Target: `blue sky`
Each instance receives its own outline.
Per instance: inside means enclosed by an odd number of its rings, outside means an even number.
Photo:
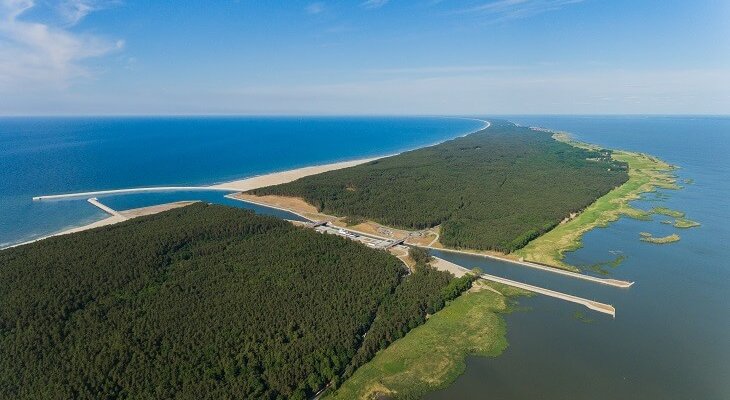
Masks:
[[[426,1],[371,0],[349,1],[262,1],[0,0],[0,115],[55,114],[511,114],[540,113],[579,114],[633,113],[726,114],[730,113],[730,11],[729,1],[518,0]]]

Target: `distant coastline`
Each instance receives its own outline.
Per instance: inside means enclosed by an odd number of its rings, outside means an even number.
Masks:
[[[61,199],[81,199],[98,196],[125,194],[182,191],[218,191],[231,193],[289,182],[307,176],[355,166],[399,154],[394,153],[373,157],[356,159],[325,164],[314,165],[253,176],[209,185],[191,186],[166,186],[129,188],[81,192],[61,194],[40,195],[32,197],[34,201]],[[15,247],[45,239],[50,237],[72,233],[112,224],[118,222],[114,217],[105,217],[105,218],[83,225],[67,228],[51,234],[3,247],[1,249]],[[465,136],[489,128],[492,124],[485,119],[458,117],[458,119],[478,121],[484,125],[466,133],[426,145],[403,151],[403,152],[439,144],[452,139]]]
[[[438,231],[427,230],[425,238],[421,235],[413,236],[420,232],[410,232],[369,221],[362,221],[346,228],[362,231],[367,234],[385,236],[391,238],[407,236],[407,244],[445,251],[455,251],[468,254],[488,257],[542,269],[560,270],[586,277],[579,268],[564,261],[565,253],[580,248],[583,234],[597,227],[606,225],[624,216],[646,220],[656,211],[647,212],[632,207],[628,204],[643,193],[655,191],[656,188],[677,189],[676,179],[672,174],[676,167],[657,158],[646,154],[619,150],[611,150],[612,159],[626,163],[629,167],[629,180],[599,198],[579,213],[572,215],[554,228],[529,242],[526,246],[511,253],[498,253],[493,251],[466,249],[446,249],[439,241]],[[307,218],[317,220],[327,220],[340,225],[347,223],[336,216],[310,210],[311,205],[297,199],[288,200],[280,196],[261,196],[237,194],[232,196],[236,199],[266,206],[272,206],[295,213],[304,213]],[[567,133],[536,127],[529,127],[533,130],[550,133],[554,140],[560,141],[575,147],[596,151],[605,149],[601,147],[573,140]],[[612,279],[590,277],[601,283],[622,287],[630,287],[633,282],[619,281]],[[691,220],[693,227],[699,224]],[[684,216],[683,212],[678,214],[673,216]],[[382,235],[380,231],[390,233]],[[679,220],[679,227],[683,226]]]
[[[577,267],[564,263],[563,258],[565,253],[580,247],[581,237],[588,231],[598,226],[602,226],[615,220],[622,214],[645,220],[649,215],[629,206],[628,202],[637,198],[639,194],[655,190],[657,186],[667,188],[677,188],[676,182],[668,173],[675,168],[669,164],[650,156],[638,153],[616,150],[613,157],[628,163],[634,171],[627,182],[601,198],[576,216],[530,242],[527,246],[510,254],[500,254],[489,251],[463,251],[470,254],[481,255],[532,266],[531,260],[536,262],[535,266],[545,265],[573,272],[581,272]],[[79,198],[110,194],[138,193],[163,191],[189,190],[230,192],[226,197],[263,206],[295,213],[309,219],[326,219],[331,216],[300,209],[299,205],[279,204],[268,199],[255,199],[241,198],[233,195],[238,193],[269,186],[291,182],[304,177],[356,166],[402,153],[397,153],[374,157],[310,166],[253,176],[246,178],[205,186],[155,187],[134,188],[43,196],[38,196],[42,199]],[[47,236],[11,246],[12,247],[54,236],[82,231],[119,222],[112,216],[89,224],[64,230]],[[565,133],[543,128],[534,127],[530,129],[552,133],[555,140],[563,141],[573,146],[596,149],[599,147],[573,140]],[[482,127],[456,137],[462,137],[491,127],[491,122],[480,119],[475,119],[484,123]],[[425,246],[445,250],[436,238],[435,243]],[[604,279],[612,284],[630,285],[629,282],[611,282],[614,280]],[[443,140],[420,148],[436,145],[445,142]],[[418,246],[423,246],[427,243],[413,243]]]
[[[180,201],[168,203],[119,211],[124,218],[120,218],[115,215],[108,216],[100,220],[84,225],[63,230],[55,233],[19,243],[0,248],[0,250],[3,250],[29,244],[53,237],[74,233],[114,224],[133,218],[150,215],[195,203],[197,201]]]
[[[651,220],[651,215],[659,212],[651,210],[647,211],[632,207],[630,203],[645,193],[654,192],[659,188],[674,190],[682,188],[677,184],[677,178],[672,174],[677,167],[648,154],[621,150],[611,150],[611,157],[616,160],[627,163],[629,167],[629,180],[598,199],[584,210],[529,243],[514,253],[515,257],[561,268],[579,271],[577,267],[564,262],[566,252],[574,251],[582,247],[582,239],[584,234],[598,227],[604,227],[622,217],[627,217],[639,220]],[[553,134],[554,139],[578,147],[589,149],[602,149],[598,146],[577,141],[567,133],[549,129],[532,127],[532,129]],[[684,217],[684,213],[668,209],[665,213],[673,216],[675,212]]]

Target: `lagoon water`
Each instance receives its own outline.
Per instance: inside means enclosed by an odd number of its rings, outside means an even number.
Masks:
[[[147,186],[188,185],[205,185],[299,167],[395,153],[445,140],[477,129],[483,125],[480,121],[458,118],[373,118],[284,117],[276,118],[254,117],[199,117],[151,118],[0,118],[0,248],[105,218],[105,214],[81,200],[31,202],[31,198],[38,195]],[[99,197],[102,201],[119,210],[177,200],[202,200],[263,210],[223,198],[223,193],[201,193],[178,193]]]
[[[681,180],[692,179],[682,190],[668,190],[648,195],[633,205],[643,208],[662,206],[684,211],[688,218],[703,223],[699,228],[679,229],[661,223],[663,216],[657,216],[650,222],[622,219],[606,228],[591,231],[584,237],[584,247],[568,255],[568,262],[586,266],[611,260],[623,254],[625,258],[618,268],[606,267],[612,277],[637,282],[629,289],[612,288],[475,258],[449,255],[443,257],[458,263],[522,281],[613,304],[618,311],[615,320],[572,304],[540,296],[519,300],[519,306],[527,309],[507,315],[509,348],[498,358],[469,357],[465,373],[450,387],[426,397],[430,399],[684,399],[715,400],[730,399],[730,218],[730,117],[522,117],[510,116],[510,120],[525,125],[568,131],[579,140],[609,147],[649,153],[681,167],[677,172]],[[674,244],[657,245],[639,241],[642,230],[661,236],[677,232],[682,239]]]
[[[650,222],[625,219],[586,234],[584,247],[568,256],[569,262],[587,266],[625,256],[619,267],[604,267],[615,278],[637,281],[630,290],[608,287],[509,264],[467,256],[441,253],[444,258],[498,275],[613,304],[617,309],[616,320],[566,302],[540,296],[519,299],[519,310],[507,316],[509,348],[498,358],[469,357],[465,373],[452,385],[427,397],[433,399],[730,399],[730,240],[730,117],[533,117],[509,116],[516,123],[568,131],[581,141],[653,154],[681,167],[677,172],[681,179],[693,179],[682,190],[653,193],[634,205],[645,208],[659,205],[685,211],[690,219],[703,223],[701,227],[681,230],[661,223],[661,215]],[[474,120],[435,118],[0,118],[0,244],[14,243],[105,217],[82,199],[32,203],[32,195],[140,186],[209,184],[279,170],[398,152],[464,134],[482,125]],[[176,192],[102,197],[103,202],[119,210],[173,201],[197,199],[245,207],[291,219],[292,215],[225,199],[220,192]],[[677,231],[683,239],[674,244],[656,245],[638,241],[642,230],[660,236]]]

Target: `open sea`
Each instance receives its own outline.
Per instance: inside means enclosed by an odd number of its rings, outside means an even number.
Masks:
[[[82,199],[33,202],[31,197],[39,195],[151,186],[189,186],[213,184],[267,173],[307,166],[395,153],[435,143],[468,133],[483,126],[482,122],[470,119],[425,117],[417,118],[242,117],[50,118],[0,118],[0,248],[106,218],[105,214]],[[164,193],[106,196],[99,196],[101,202],[115,209],[121,210],[180,200],[201,200],[263,210],[259,207],[224,198],[221,192],[174,192]],[[277,216],[293,216],[277,212]]]
[[[443,253],[441,257],[468,267],[479,267],[486,272],[609,303],[617,307],[616,319],[544,295],[520,299],[517,311],[507,315],[509,349],[497,358],[468,357],[465,373],[446,389],[428,395],[429,399],[730,399],[730,171],[730,117],[647,117],[507,116],[512,122],[570,132],[577,140],[610,147],[649,153],[677,165],[682,190],[661,190],[635,202],[641,208],[664,206],[686,212],[686,216],[703,226],[683,230],[661,223],[663,215],[648,222],[623,218],[608,227],[594,230],[584,237],[584,247],[568,255],[568,262],[587,267],[623,257],[619,267],[604,267],[612,277],[637,282],[631,289],[620,289],[481,258]],[[453,118],[0,118],[0,247],[102,219],[106,215],[83,200],[30,201],[36,195],[144,186],[209,184],[304,166],[394,153],[459,136],[481,127],[480,121]],[[225,199],[220,192],[177,192],[99,197],[103,203],[119,210],[179,200],[202,200],[229,204],[289,218],[285,213]],[[681,241],[663,246],[639,241],[639,233],[645,231],[661,236],[676,232],[681,235]]]

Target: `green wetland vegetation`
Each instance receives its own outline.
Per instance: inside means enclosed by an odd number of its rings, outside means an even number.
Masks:
[[[371,361],[360,368],[339,388],[328,392],[324,399],[377,399],[381,398],[418,399],[430,392],[447,387],[466,369],[466,356],[473,355],[496,357],[507,348],[506,325],[502,314],[515,310],[515,297],[531,295],[520,289],[479,280],[471,290],[450,302],[443,310],[429,318],[426,322],[378,353]]]
[[[664,220],[660,221],[662,224],[671,225],[677,228],[684,229],[692,228],[693,227],[697,227],[701,225],[700,223],[686,218],[681,217],[674,220]]]
[[[655,207],[648,211],[652,214],[656,214],[663,215],[675,218],[683,218],[685,215],[685,213],[681,211],[674,210],[664,207]]]
[[[665,201],[667,194],[656,189],[681,189],[676,183],[676,177],[673,173],[676,167],[650,155],[639,153],[617,150],[610,153],[613,159],[628,165],[629,180],[600,198],[572,219],[559,225],[550,231],[532,241],[526,246],[515,253],[526,259],[570,270],[579,271],[577,267],[564,262],[566,252],[577,250],[582,247],[582,236],[588,231],[597,227],[604,227],[622,217],[626,217],[644,221],[651,221],[654,214],[673,216],[677,218],[683,217],[684,213],[663,207],[656,207],[648,211],[633,207],[630,202],[643,198],[652,201]],[[596,146],[572,140],[568,135],[557,133],[552,137],[580,148],[597,150],[601,150]],[[589,267],[599,274],[608,274],[609,270],[605,269],[600,263]]]
[[[594,319],[591,318],[586,315],[584,311],[580,310],[578,310],[573,313],[573,318],[576,320],[580,321],[580,322],[589,324],[594,322]]]
[[[673,224],[672,225],[677,228],[685,229],[699,226],[702,225],[698,222],[684,218],[676,218]]]
[[[0,252],[0,398],[27,399],[50,398],[308,398],[331,382],[336,385],[379,351],[418,326],[471,285],[471,276],[455,280],[450,274],[433,270],[422,261],[410,275],[400,260],[391,255],[336,236],[320,234],[272,217],[259,216],[244,210],[201,203],[89,231],[52,238]]]
[[[610,275],[611,271],[619,266],[625,261],[626,257],[624,254],[619,254],[613,260],[595,263],[586,267],[595,273],[606,276]]]
[[[301,197],[324,213],[372,220],[385,225],[408,229],[422,229],[441,225],[440,243],[449,247],[511,252],[524,246],[531,240],[550,230],[573,213],[577,213],[614,188],[628,180],[627,164],[611,159],[611,151],[579,148],[553,139],[551,133],[538,131],[503,121],[494,121],[488,129],[436,145],[377,160],[363,165],[306,177],[290,183],[253,190],[251,194]]]
[[[654,237],[651,233],[645,232],[640,232],[640,239],[645,242],[657,244],[664,244],[676,242],[682,238],[677,234],[672,234],[667,236],[661,237]]]

